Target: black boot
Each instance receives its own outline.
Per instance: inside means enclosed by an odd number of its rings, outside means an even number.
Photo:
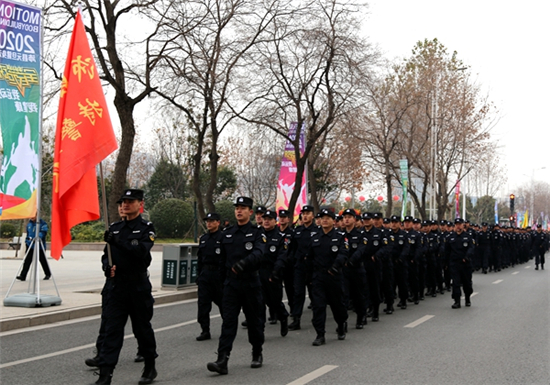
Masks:
[[[457,309],[461,308],[460,300],[455,300],[454,304],[452,306],[453,309]]]
[[[286,317],[280,321],[280,332],[281,336],[285,337],[288,333],[289,329],[288,321],[288,317]]]
[[[251,368],[258,368],[262,367],[263,361],[263,357],[261,353],[253,353],[252,355]]]
[[[344,340],[346,336],[347,328],[347,322],[345,322],[343,323],[338,325],[337,331],[338,339],[339,340]]]
[[[471,305],[470,296],[466,296],[468,297],[465,297],[465,305],[466,307],[470,307]]]
[[[95,357],[86,359],[85,362],[86,365],[90,367],[99,367],[98,363],[99,357],[97,354]]]
[[[212,372],[216,372],[223,375],[228,374],[228,365],[229,353],[225,352],[219,352],[218,354],[218,358],[216,362],[212,362],[207,364],[207,369]]]
[[[99,379],[94,383],[97,385],[107,385],[111,384],[111,382],[113,374],[113,369],[109,367],[101,367],[100,370],[99,375]]]
[[[143,372],[141,377],[138,383],[139,385],[150,384],[154,381],[153,380],[157,377],[157,372],[155,368],[155,359],[149,360],[150,359],[146,360],[145,359],[145,363]]]
[[[209,331],[202,331],[200,335],[196,337],[196,340],[199,341],[209,340],[211,339],[211,335]]]
[[[300,330],[301,329],[300,322],[300,317],[294,317],[293,321],[288,327],[288,329],[292,331],[296,330]]]

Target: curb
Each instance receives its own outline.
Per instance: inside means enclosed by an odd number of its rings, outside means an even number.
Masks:
[[[43,314],[36,314],[27,316],[11,318],[0,320],[0,332],[48,324],[92,316],[101,314],[101,305],[97,304],[83,307],[79,307],[50,312]],[[161,293],[157,296],[153,296],[155,301],[155,305],[158,305],[186,300],[189,299],[197,298],[197,288],[192,288],[180,291],[175,291],[171,293]]]

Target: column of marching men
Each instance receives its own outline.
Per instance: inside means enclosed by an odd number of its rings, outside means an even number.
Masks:
[[[311,345],[318,346],[326,344],[327,307],[330,307],[335,323],[337,340],[345,340],[348,329],[348,313],[354,313],[355,329],[363,329],[369,321],[380,322],[380,304],[385,314],[392,315],[396,308],[404,310],[411,304],[418,305],[427,298],[451,292],[453,310],[461,307],[461,298],[464,293],[464,306],[471,306],[472,276],[474,270],[486,274],[527,262],[535,258],[535,270],[544,269],[544,256],[549,247],[549,236],[539,225],[536,229],[520,229],[484,223],[479,226],[457,217],[454,221],[423,221],[409,216],[384,218],[381,213],[360,213],[352,209],[347,209],[336,215],[333,209],[322,209],[315,216],[313,206],[303,206],[297,223],[291,224],[291,214],[286,210],[273,211],[259,205],[254,212],[252,198],[238,197],[234,205],[236,224],[222,229],[220,215],[212,211],[204,218],[207,231],[199,240],[198,265],[198,322],[201,328],[197,341],[211,340],[210,315],[212,304],[217,305],[222,316],[221,334],[219,338],[217,360],[207,364],[208,371],[227,375],[229,359],[238,328],[238,318],[241,310],[246,318],[242,325],[246,327],[252,350],[251,368],[262,368],[265,323],[279,324],[282,337],[305,326],[302,317],[308,296],[316,337]],[[97,356],[86,361],[87,366],[99,366],[102,371],[96,384],[110,384],[116,359],[106,369],[102,365],[104,354],[100,341],[103,329],[112,330],[106,313],[98,339]],[[157,375],[154,364],[156,352],[152,350],[145,358],[145,369],[139,384],[151,383]],[[105,236],[110,245],[117,244],[118,231],[109,230]],[[135,191],[142,201],[141,191],[130,190],[133,195],[120,198],[131,203]],[[109,282],[113,282],[114,270],[104,268]],[[140,343],[140,337],[137,333],[140,354],[145,355],[145,344]],[[141,245],[131,235],[130,244],[136,248]],[[283,302],[283,289],[288,300],[288,309]],[[124,330],[117,326],[118,339]]]

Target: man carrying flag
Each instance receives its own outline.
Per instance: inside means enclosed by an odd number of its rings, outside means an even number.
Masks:
[[[117,148],[117,144],[97,70],[87,39],[80,10],[76,16],[63,78],[56,131],[53,182],[51,255],[58,260],[64,247],[71,241],[70,228],[80,223],[100,219],[95,166]],[[143,192],[139,190],[127,190],[122,198],[122,208],[127,220],[114,223],[105,234],[106,254],[113,254],[104,272],[113,288],[104,309],[106,319],[105,340],[100,348],[98,360],[101,375],[96,384],[110,384],[122,345],[124,334],[124,325],[129,314],[135,317],[137,326],[135,331],[145,362],[145,368],[139,384],[151,384],[157,375],[154,364],[157,355],[155,338],[150,322],[153,312],[153,301],[147,269],[151,261],[150,251],[155,237],[152,224],[141,219],[140,213],[143,205]]]

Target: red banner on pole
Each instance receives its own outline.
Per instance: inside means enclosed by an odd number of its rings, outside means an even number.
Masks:
[[[71,241],[70,229],[79,223],[100,219],[96,171],[95,167],[118,147],[112,126],[99,76],[86,35],[80,10],[76,17],[63,77],[56,130],[54,158],[52,202],[51,256],[56,259],[60,257],[63,247]]]

